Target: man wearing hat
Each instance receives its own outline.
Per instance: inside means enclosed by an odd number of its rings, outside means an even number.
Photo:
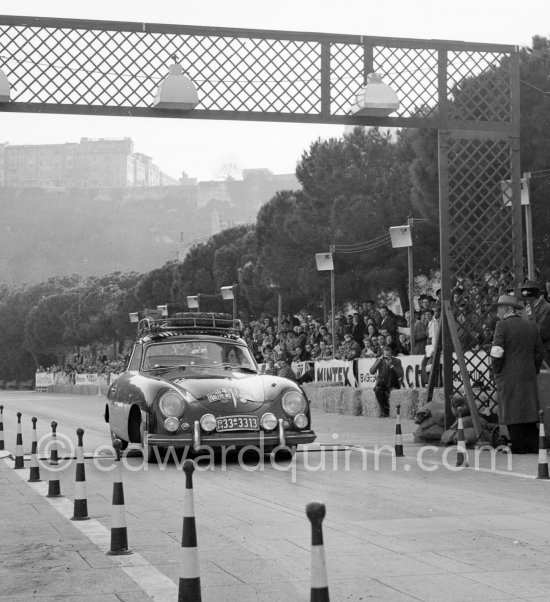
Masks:
[[[512,453],[538,453],[538,431],[537,427],[539,403],[537,376],[543,361],[544,351],[537,327],[535,323],[521,318],[520,313],[522,306],[513,295],[500,295],[497,304],[497,315],[499,319],[496,325],[490,354],[495,377],[498,399],[499,423],[507,425],[510,436]]]
[[[526,309],[528,318],[536,323],[539,330],[540,337],[545,350],[545,361],[550,366],[550,304],[544,298],[541,293],[541,289],[540,284],[536,281],[531,281],[527,280],[524,284],[521,290],[522,296],[526,304]]]

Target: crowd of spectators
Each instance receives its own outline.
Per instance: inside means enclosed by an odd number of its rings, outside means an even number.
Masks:
[[[409,311],[403,315],[395,314],[386,305],[369,300],[360,304],[355,302],[346,316],[343,310],[336,310],[333,334],[331,315],[326,322],[304,311],[295,315],[283,314],[280,326],[276,317],[264,315],[248,324],[244,330],[244,338],[258,363],[265,364],[267,374],[286,375],[292,362],[305,362],[323,359],[340,359],[375,358],[383,355],[383,348],[389,344],[395,355],[411,355]],[[424,354],[426,345],[431,343],[435,333],[435,325],[440,313],[439,298],[421,294],[419,310],[415,314],[414,330],[415,338],[415,353]]]
[[[412,328],[415,348],[411,350],[410,332],[411,328],[409,311],[402,315],[392,312],[387,305],[370,300],[349,304],[346,314],[341,308],[336,310],[333,333],[331,316],[325,321],[303,310],[294,315],[283,314],[280,326],[276,316],[263,315],[244,326],[243,336],[257,362],[264,365],[267,373],[292,377],[291,363],[314,361],[320,359],[338,359],[377,358],[383,354],[383,348],[389,344],[396,356],[412,354],[425,355],[427,347],[433,343],[441,310],[439,289],[435,295],[423,294],[417,299],[419,307],[415,309]],[[464,351],[490,350],[496,321],[495,305],[500,295],[510,292],[514,276],[509,270],[486,272],[479,278],[456,277],[452,289],[451,306]],[[64,366],[54,365],[47,368],[40,367],[37,371],[73,375],[80,373],[119,373],[125,370],[129,354],[121,355],[116,359],[108,359],[106,355],[95,355],[87,350],[68,359]]]
[[[76,374],[119,374],[125,370],[129,357],[128,355],[119,355],[117,359],[110,359],[104,354],[94,354],[88,350],[84,350],[68,358],[64,364],[53,364],[47,367],[41,366],[37,368],[36,372],[58,375],[63,378],[68,378],[73,381]]]

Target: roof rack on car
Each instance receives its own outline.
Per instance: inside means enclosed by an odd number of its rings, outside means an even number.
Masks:
[[[155,310],[144,311],[130,314],[130,321],[138,323],[138,337],[157,333],[174,334],[190,333],[197,334],[219,334],[224,335],[228,334],[239,335],[243,327],[241,321],[233,318],[228,314],[221,313],[187,312],[179,312],[169,317],[163,317]]]

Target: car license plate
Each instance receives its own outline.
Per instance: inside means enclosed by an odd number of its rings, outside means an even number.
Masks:
[[[231,416],[229,417],[217,418],[217,431],[253,430],[259,430],[259,424],[257,416]]]

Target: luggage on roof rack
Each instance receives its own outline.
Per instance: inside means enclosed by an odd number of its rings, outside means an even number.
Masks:
[[[222,313],[190,312],[178,312],[169,317],[140,317],[138,324],[138,334],[143,335],[158,332],[172,331],[176,333],[189,332],[211,334],[217,333],[224,334],[239,334],[242,329],[242,324],[240,320],[234,320],[230,314]]]

